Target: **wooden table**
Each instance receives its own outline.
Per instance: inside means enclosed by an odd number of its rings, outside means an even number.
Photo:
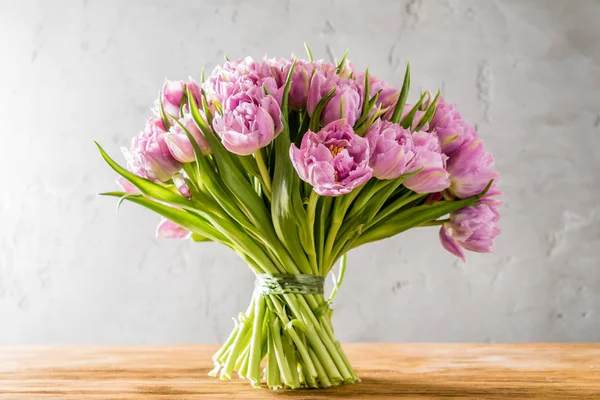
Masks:
[[[356,398],[373,399],[384,398],[419,399],[460,398],[503,399],[600,399],[600,344],[538,344],[504,345],[438,344],[353,344],[344,346],[348,356],[362,379],[362,383],[324,390],[275,391],[251,388],[247,382],[237,379],[222,381],[206,376],[211,366],[210,358],[216,346],[96,347],[16,347],[0,348],[0,399],[59,399],[63,400],[120,399],[263,399],[291,397],[295,399]]]

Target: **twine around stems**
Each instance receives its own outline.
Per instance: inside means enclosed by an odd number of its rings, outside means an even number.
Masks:
[[[262,295],[283,294],[324,294],[324,278],[321,276],[306,274],[279,274],[275,275],[267,274],[260,274],[256,276],[255,285],[256,290]]]

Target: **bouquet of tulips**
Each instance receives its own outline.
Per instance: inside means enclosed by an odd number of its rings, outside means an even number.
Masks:
[[[218,242],[236,251],[256,275],[255,290],[248,309],[240,314],[229,337],[213,358],[215,367],[211,374],[228,380],[234,372],[259,387],[263,381],[270,388],[326,388],[359,380],[333,333],[330,304],[344,276],[346,252],[357,247],[417,227],[438,226],[442,246],[464,260],[463,249],[490,253],[496,235],[500,192],[494,187],[499,175],[491,169],[493,160],[474,129],[455,108],[440,96],[425,91],[414,104],[407,104],[411,75],[408,65],[401,90],[397,90],[368,73],[356,70],[345,57],[337,64],[313,60],[309,49],[309,61],[296,58],[226,61],[198,84],[194,80],[165,82],[144,129],[132,141],[131,147],[122,149],[128,165],[122,168],[100,148],[104,160],[120,175],[118,182],[124,191],[103,193],[144,206],[162,216],[156,235],[173,238]],[[334,281],[333,293],[326,299],[322,281],[330,272]],[[335,275],[331,269],[339,262],[339,272]]]

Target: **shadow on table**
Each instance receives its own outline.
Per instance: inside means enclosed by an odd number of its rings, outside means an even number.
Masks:
[[[298,399],[314,399],[337,398],[348,399],[353,398],[376,399],[384,398],[388,399],[397,398],[431,399],[448,398],[483,398],[487,399],[520,398],[528,398],[553,399],[565,396],[569,398],[577,393],[555,387],[512,388],[510,382],[499,381],[497,382],[485,381],[485,387],[481,387],[482,382],[475,382],[471,385],[454,382],[442,381],[438,378],[429,380],[425,377],[421,380],[394,380],[365,377],[360,383],[322,390],[285,390],[273,392],[274,396],[289,396]]]

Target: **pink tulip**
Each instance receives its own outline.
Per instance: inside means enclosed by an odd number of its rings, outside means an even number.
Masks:
[[[180,112],[181,103],[185,92],[186,86],[190,90],[197,104],[201,105],[201,92],[199,87],[194,80],[190,79],[188,82],[180,81],[175,81],[165,80],[161,93],[161,99],[164,110],[168,115],[172,115],[177,118],[181,117]]]
[[[247,56],[244,60],[228,61],[222,65],[218,65],[204,83],[203,87],[209,97],[223,103],[230,97],[237,93],[244,92],[253,96],[261,96],[264,92],[263,86],[272,95],[276,96],[282,84],[278,83],[271,67],[266,60],[260,61],[256,61]]]
[[[440,240],[444,248],[458,257],[465,260],[463,248],[471,251],[485,253],[493,251],[494,243],[494,238],[500,233],[500,229],[497,227],[498,215],[497,209],[484,203],[476,206],[464,208],[456,212],[451,215],[450,222],[444,223],[440,230]]]
[[[429,130],[435,131],[440,139],[442,149],[445,154],[451,155],[461,147],[464,143],[468,143],[477,139],[477,134],[473,126],[466,122],[461,115],[456,109],[456,105],[446,103],[441,96],[438,101],[437,108],[432,120],[429,125]]]
[[[415,147],[414,170],[421,170],[414,175],[406,179],[403,183],[406,187],[418,193],[434,193],[439,192],[447,188],[450,184],[449,174],[446,168],[446,162],[447,156],[441,152],[439,141],[435,134],[423,131],[418,131],[413,134],[413,139]]]
[[[369,142],[371,153],[369,164],[373,170],[373,175],[379,179],[394,179],[406,173],[410,173],[418,169],[414,163],[415,153],[412,131],[403,128],[396,124],[387,121],[377,120],[366,133],[365,137]]]
[[[162,218],[157,227],[156,234],[157,237],[161,237],[175,239],[187,239],[191,236],[191,232],[177,224],[167,219]]]
[[[116,177],[116,181],[119,187],[121,187],[123,191],[129,194],[135,194],[140,193],[138,189],[126,179],[121,176]]]
[[[355,134],[351,125],[342,119],[330,123],[316,133],[309,130],[305,134],[299,148],[292,144],[290,148],[290,158],[301,179],[312,185],[316,193],[322,196],[338,196],[348,193],[365,183],[371,178],[373,171],[369,165],[369,143],[366,139]]]
[[[223,115],[215,115],[213,125],[216,131],[221,137],[223,144],[229,151],[241,155],[249,155],[268,144],[282,132],[283,126],[280,106],[272,96],[265,96],[261,98],[257,96],[252,96],[244,92],[238,92],[227,99],[223,106]]]
[[[121,148],[127,161],[128,169],[135,174],[144,178],[151,180],[164,182],[170,179],[175,173],[181,169],[182,164],[173,157],[165,141],[165,128],[160,118],[151,117],[148,121],[144,130],[132,139],[132,144],[130,148]]]
[[[311,74],[314,67],[311,63],[292,57],[292,59],[271,59],[267,60],[273,75],[277,83],[278,89],[276,93],[272,93],[280,103],[281,98],[289,71],[294,60],[296,60],[296,64],[293,71],[288,99],[288,104],[291,109],[306,109],[307,105],[307,101],[310,84]]]
[[[447,191],[452,195],[458,198],[467,198],[482,192],[490,180],[498,178],[498,174],[491,169],[494,162],[493,156],[485,151],[483,143],[480,139],[475,141],[465,143],[452,154],[448,162],[448,171],[450,175],[451,184]]]
[[[175,123],[171,127],[169,131],[165,136],[165,141],[170,151],[174,158],[183,163],[195,162],[195,155],[193,147],[186,134],[179,124]],[[178,121],[184,126],[195,139],[203,154],[205,155],[210,153],[210,148],[205,138],[198,128],[190,114],[187,114]]]
[[[376,103],[376,106],[381,106],[383,110],[387,108],[387,112],[382,117],[383,120],[390,120],[399,95],[399,90],[390,86],[384,81],[379,79],[374,76],[369,75],[370,97],[375,96],[379,91],[380,94]],[[357,73],[356,80],[361,87],[361,92],[364,93],[364,73]]]
[[[361,115],[362,111],[363,94],[359,84],[355,80],[342,78],[335,74],[326,74],[317,69],[311,81],[307,101],[307,111],[311,117],[319,101],[330,91],[334,88],[336,89],[335,94],[330,99],[325,107],[321,116],[321,120],[322,124],[327,124],[333,121],[340,119],[340,109],[343,107],[342,119],[346,119],[348,123],[353,126]]]

